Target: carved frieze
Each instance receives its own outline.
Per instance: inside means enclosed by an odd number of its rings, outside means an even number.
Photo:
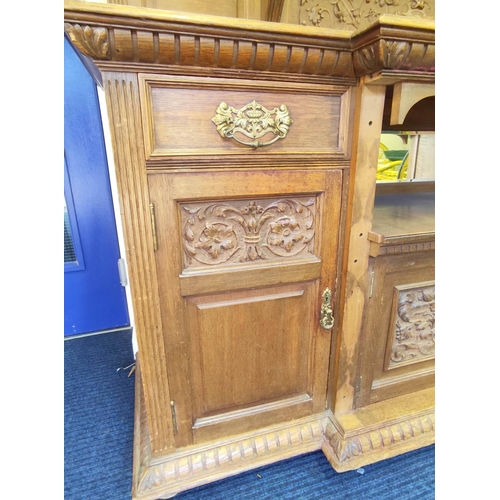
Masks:
[[[434,241],[428,242],[408,244],[391,245],[381,246],[378,250],[373,256],[382,255],[388,255],[401,254],[415,252],[431,251],[435,249],[435,243]]]
[[[185,260],[184,267],[214,266],[224,264],[272,260],[283,258],[294,258],[313,253],[315,228],[315,199],[303,197],[274,200],[236,200],[212,203],[181,203],[182,235]]]
[[[434,19],[435,11],[435,2],[431,0],[314,0],[296,0],[300,3],[299,10],[299,24],[306,26],[311,26],[352,31],[363,29],[378,19],[379,15],[386,14],[414,17],[422,19]]]
[[[101,70],[108,69],[124,68],[128,71],[143,71],[146,65],[149,72],[164,72],[164,65],[172,65],[173,69],[188,66],[226,76],[233,71],[269,72],[272,80],[272,74],[314,75],[320,79],[331,77],[352,81],[354,77],[349,36],[316,37],[313,31],[303,33],[299,26],[288,26],[282,29],[264,22],[244,23],[214,16],[208,21],[205,16],[190,15],[187,19],[185,15],[154,9],[134,9],[142,11],[140,27],[132,19],[128,8],[117,5],[89,5],[85,2],[65,1],[65,30],[77,48],[92,59]]]
[[[388,348],[386,358],[386,369],[391,369],[433,358],[435,353],[435,286],[433,282],[426,284],[395,287],[394,292],[393,306]]]
[[[281,19],[286,25],[277,24],[269,32],[265,23],[255,21],[249,25],[214,17],[210,23],[202,24],[202,19],[193,15],[192,21],[172,12],[144,9],[140,27],[134,25],[127,10],[118,5],[90,6],[83,2],[65,2],[65,31],[78,49],[93,60],[101,70],[121,68],[131,71],[164,72],[166,64],[173,73],[185,66],[196,67],[202,72],[227,76],[228,72],[266,72],[269,80],[284,74],[295,75],[300,79],[312,77],[320,81],[333,78],[351,84],[356,77],[384,70],[415,71],[433,78],[435,67],[434,32],[434,2],[429,0],[296,0],[293,19]],[[261,39],[255,40],[256,29]],[[302,28],[291,24],[306,24]]]
[[[411,71],[417,70],[424,73],[427,72],[433,75],[435,70],[435,45],[433,41],[411,41],[389,40],[383,39],[358,48],[353,52],[353,60],[356,74],[361,75],[373,73],[384,69],[388,70]]]

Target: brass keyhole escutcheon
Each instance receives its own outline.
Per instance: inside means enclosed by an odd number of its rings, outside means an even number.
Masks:
[[[334,322],[333,312],[331,304],[331,290],[327,287],[324,291],[322,295],[322,302],[321,311],[320,324],[322,328],[328,330],[332,329]]]

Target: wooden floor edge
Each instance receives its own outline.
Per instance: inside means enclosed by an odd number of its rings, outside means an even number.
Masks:
[[[434,409],[379,424],[376,428],[361,428],[355,433],[346,433],[331,411],[292,421],[282,423],[222,440],[192,446],[152,459],[149,455],[149,437],[147,433],[144,404],[141,391],[140,371],[137,365],[136,376],[133,473],[132,500],[154,500],[170,498],[181,492],[253,469],[320,449],[336,472],[344,472],[411,451],[434,443]]]

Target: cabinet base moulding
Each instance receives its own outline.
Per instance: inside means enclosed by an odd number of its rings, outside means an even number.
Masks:
[[[137,363],[136,378],[136,396],[134,434],[134,454],[132,499],[137,500],[154,500],[170,498],[183,491],[276,462],[321,449],[336,472],[347,471],[429,445],[434,443],[434,409],[387,422],[345,430],[330,411],[237,435],[227,439],[189,446],[157,457],[152,457],[139,368]]]
[[[435,422],[434,409],[415,417],[408,417],[397,422],[389,422],[370,430],[348,435],[339,430],[333,416],[331,422],[327,426],[322,447],[323,452],[335,471],[344,472],[355,469],[411,451],[433,444],[435,440]]]

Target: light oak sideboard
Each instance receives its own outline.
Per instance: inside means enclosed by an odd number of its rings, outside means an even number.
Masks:
[[[320,449],[337,472],[349,470],[434,443],[434,265],[433,190],[409,183],[386,192],[376,184],[376,162],[389,87],[396,121],[404,127],[404,116],[420,96],[434,93],[434,21],[383,15],[362,31],[354,32],[100,4],[65,2],[65,35],[98,71],[106,97],[138,345],[133,473],[133,499],[169,498],[182,491],[276,461]]]

